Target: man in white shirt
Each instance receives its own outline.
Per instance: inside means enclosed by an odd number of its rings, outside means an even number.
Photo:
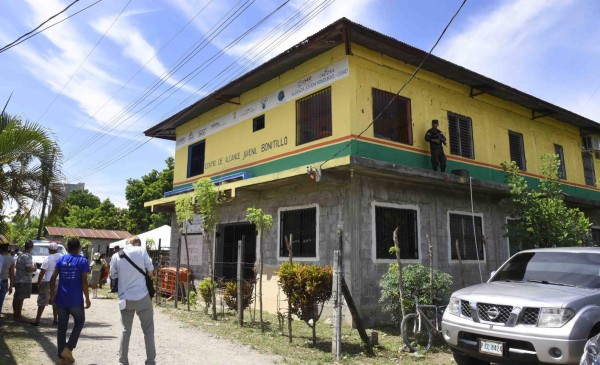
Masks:
[[[37,316],[34,322],[30,323],[35,326],[38,326],[42,315],[46,306],[49,304],[50,294],[50,280],[54,271],[57,260],[63,255],[58,252],[58,244],[54,242],[49,244],[49,255],[43,262],[41,266],[41,270],[38,277],[38,297],[37,301],[38,307]],[[53,314],[53,324],[58,325],[57,310],[56,305],[52,304]]]
[[[121,314],[122,326],[122,334],[120,343],[119,360],[119,365],[129,365],[128,352],[134,314],[138,314],[144,336],[146,351],[146,365],[154,365],[156,356],[154,336],[153,308],[146,284],[146,278],[123,256],[125,255],[141,269],[146,271],[146,275],[152,277],[154,268],[152,262],[145,249],[141,247],[141,241],[136,235],[127,239],[127,244],[119,255],[113,255],[110,266],[111,278],[118,279],[118,300]]]

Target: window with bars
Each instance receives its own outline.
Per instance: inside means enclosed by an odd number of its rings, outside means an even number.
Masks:
[[[203,174],[204,173],[205,151],[205,139],[188,147],[188,160],[187,177],[190,177]]]
[[[557,154],[559,158],[559,162],[558,177],[561,179],[566,179],[566,172],[564,154],[563,148],[561,145],[555,144],[554,145],[554,149],[556,156]]]
[[[592,241],[595,246],[600,246],[600,228],[592,228],[591,231],[592,237]]]
[[[582,153],[582,158],[583,164],[584,174],[586,185],[591,186],[595,186],[596,184],[594,165],[593,157],[591,153],[586,151]]]
[[[450,150],[451,154],[473,159],[474,159],[474,151],[472,127],[472,122],[471,118],[450,112],[448,112],[450,145]]]
[[[399,228],[399,238],[401,257],[403,259],[418,259],[418,240],[417,211],[412,209],[403,209],[380,206],[375,206],[375,239],[376,259],[394,259],[396,256],[388,251],[394,245],[393,238],[394,229]]]
[[[328,137],[332,135],[332,117],[331,94],[331,86],[296,101],[296,144],[299,145],[314,141],[319,139]]]
[[[508,131],[509,143],[510,155],[511,161],[515,162],[520,170],[526,171],[526,162],[524,146],[523,134],[516,132],[512,131]]]
[[[292,249],[294,257],[314,258],[317,257],[317,248],[316,244],[317,232],[317,211],[316,207],[300,209],[280,211],[280,244],[279,251],[280,257],[289,257],[286,241],[292,233]]]
[[[474,216],[461,214],[451,213],[453,214],[449,214],[450,236],[451,244],[451,260],[458,260],[458,252],[460,252],[460,256],[462,260],[484,260],[484,253],[482,239],[482,218],[478,216]],[[475,230],[473,227],[473,222],[475,226]]]
[[[265,128],[265,115],[263,114],[253,119],[253,132],[255,132],[257,131]]]
[[[374,132],[375,137],[412,145],[411,100],[397,95],[396,94],[373,88],[372,90],[373,108]],[[389,103],[390,105],[386,108]]]

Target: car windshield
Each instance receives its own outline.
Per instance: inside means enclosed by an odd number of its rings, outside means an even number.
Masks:
[[[555,252],[524,252],[512,257],[494,276],[491,281],[522,281],[537,282],[552,285],[559,285],[574,286],[588,288],[600,288],[600,254],[589,253]]]
[[[34,246],[34,247],[31,253],[34,256],[48,256],[49,254],[49,250],[48,246]],[[59,245],[58,248],[58,253],[64,254],[66,252],[65,251],[64,247]]]

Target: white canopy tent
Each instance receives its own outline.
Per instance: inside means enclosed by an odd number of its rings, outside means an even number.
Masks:
[[[152,250],[158,250],[159,240],[161,244],[161,249],[170,249],[171,233],[171,226],[165,225],[158,228],[137,235],[140,239],[142,244],[148,247]],[[112,249],[116,246],[123,247],[126,245],[126,238],[112,243],[108,246]]]

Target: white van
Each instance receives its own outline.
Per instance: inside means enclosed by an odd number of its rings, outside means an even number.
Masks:
[[[34,241],[34,245],[33,249],[31,253],[33,263],[36,269],[32,274],[32,283],[34,286],[37,285],[41,266],[43,262],[49,255],[49,246],[51,241]],[[59,242],[58,247],[58,253],[63,255],[67,253],[66,249]]]

